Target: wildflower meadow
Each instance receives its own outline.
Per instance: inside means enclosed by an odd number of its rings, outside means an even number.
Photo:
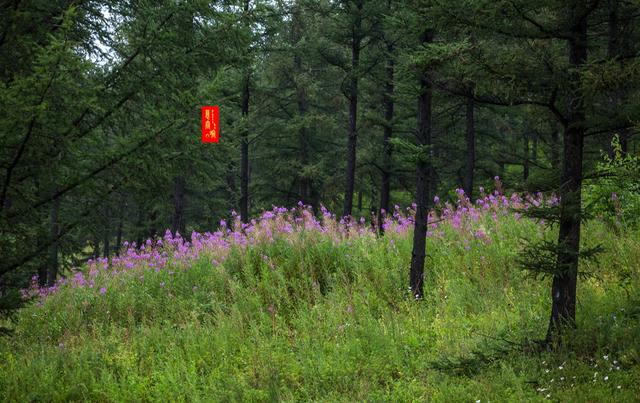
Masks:
[[[372,401],[633,401],[639,396],[640,360],[639,292],[640,236],[637,231],[612,231],[598,219],[586,223],[585,244],[603,244],[605,250],[598,260],[584,263],[581,271],[590,273],[579,287],[578,327],[565,350],[550,352],[536,348],[535,342],[545,331],[549,306],[548,286],[520,268],[518,254],[524,240],[554,238],[555,228],[523,214],[530,206],[557,205],[557,197],[482,191],[474,204],[459,190],[451,202],[436,198],[429,220],[424,300],[416,303],[407,287],[407,263],[410,256],[414,209],[397,207],[384,215],[384,235],[378,234],[375,218],[339,219],[323,207],[317,214],[301,203],[293,208],[275,207],[249,223],[221,221],[217,231],[184,235],[170,233],[138,244],[124,242],[118,256],[91,260],[48,287],[38,287],[37,277],[23,295],[30,304],[19,312],[13,338],[0,338],[0,394],[10,401],[210,401],[271,401],[275,400]]]

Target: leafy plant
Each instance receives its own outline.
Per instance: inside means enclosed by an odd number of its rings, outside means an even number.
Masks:
[[[612,227],[617,228],[631,226],[637,226],[640,222],[640,157],[629,153],[624,154],[617,134],[612,141],[613,157],[605,154],[602,161],[596,164],[594,177],[587,182],[584,191],[584,197],[585,205],[589,207],[594,214],[606,220]]]

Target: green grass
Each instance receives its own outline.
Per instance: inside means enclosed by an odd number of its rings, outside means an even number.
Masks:
[[[336,243],[330,236],[310,232],[255,245],[244,252],[235,248],[223,264],[213,267],[205,256],[186,270],[144,271],[144,281],[138,280],[141,268],[123,276],[100,275],[108,290],[103,296],[94,289],[66,289],[48,298],[42,307],[33,304],[20,311],[11,337],[0,338],[0,395],[7,401],[260,401],[290,400],[305,401],[542,401],[548,397],[556,401],[637,401],[640,397],[640,235],[637,231],[615,234],[603,224],[591,221],[584,229],[584,245],[604,244],[606,250],[597,261],[587,263],[581,268],[595,275],[579,282],[578,330],[568,337],[565,349],[552,353],[521,347],[525,341],[544,337],[549,313],[549,280],[535,280],[516,266],[521,237],[555,236],[534,223],[509,217],[485,224],[491,243],[472,240],[467,251],[459,233],[445,224],[443,237],[429,238],[424,300],[417,303],[408,298],[407,281],[411,247],[411,234],[390,234],[379,240],[367,235]]]

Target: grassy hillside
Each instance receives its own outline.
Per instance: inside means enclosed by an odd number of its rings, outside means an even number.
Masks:
[[[35,301],[19,313],[13,336],[0,339],[0,395],[11,401],[52,401],[75,400],[112,401],[257,401],[285,400],[358,401],[563,401],[632,401],[640,396],[640,233],[615,231],[597,221],[587,223],[583,234],[586,247],[602,243],[606,250],[597,261],[585,263],[581,269],[592,274],[579,283],[578,329],[562,352],[550,353],[527,347],[526,341],[545,337],[549,307],[549,280],[537,281],[517,267],[521,239],[555,238],[555,230],[511,212],[510,208],[555,201],[492,194],[472,206],[462,199],[453,205],[438,204],[429,233],[424,301],[416,302],[408,295],[407,280],[411,249],[411,212],[397,211],[387,219],[385,236],[379,239],[365,222],[341,223],[324,210],[319,221],[304,206],[291,210],[274,208],[243,230],[238,221],[214,233],[192,234],[190,243],[169,234],[138,247],[130,244],[117,259],[93,261],[49,290],[25,290]]]

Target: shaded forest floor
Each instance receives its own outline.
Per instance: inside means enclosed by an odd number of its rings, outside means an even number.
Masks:
[[[568,338],[566,349],[553,353],[529,350],[524,342],[544,337],[549,313],[549,280],[534,279],[517,265],[523,239],[555,239],[555,230],[511,212],[510,208],[547,201],[490,195],[477,204],[438,205],[429,234],[424,300],[417,303],[408,296],[407,280],[411,249],[411,220],[398,211],[389,219],[385,237],[376,237],[367,224],[340,225],[326,210],[318,221],[305,209],[274,209],[243,230],[238,222],[216,233],[192,234],[190,242],[168,235],[138,248],[130,247],[117,258],[91,262],[52,289],[27,291],[36,300],[18,313],[12,337],[0,337],[0,395],[11,401],[41,400],[148,401],[268,401],[272,400],[371,401],[534,401],[548,399],[562,401],[634,401],[640,394],[640,232],[616,230],[601,221],[589,221],[584,228],[584,246],[604,245],[605,250],[596,261],[584,263],[580,269],[592,275],[579,280],[578,330]]]

